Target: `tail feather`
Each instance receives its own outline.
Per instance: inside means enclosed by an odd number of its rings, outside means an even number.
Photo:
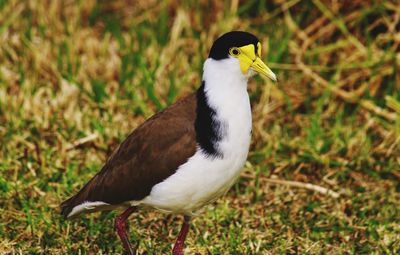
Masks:
[[[73,196],[61,203],[60,208],[61,206],[61,214],[65,219],[70,218],[69,216],[72,211],[75,207],[93,199],[94,187],[99,174],[97,174],[75,195]]]
[[[94,178],[92,178],[92,180],[87,183],[77,194],[73,196],[61,203],[60,208],[61,206],[61,214],[63,217],[67,219],[69,215],[74,208],[75,207],[83,203],[87,200],[88,200],[88,192],[90,189],[91,183]]]
[[[60,208],[61,206],[61,215],[66,219],[67,219],[69,214],[70,214],[74,207],[81,203],[79,201],[77,198],[77,197],[79,194],[78,192],[78,194],[68,199],[61,203]]]

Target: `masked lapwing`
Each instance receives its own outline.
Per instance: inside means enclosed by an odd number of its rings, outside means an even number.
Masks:
[[[239,176],[248,154],[252,129],[252,118],[247,86],[248,79],[257,72],[275,81],[277,76],[261,61],[261,44],[257,37],[247,32],[233,31],[223,35],[215,41],[204,64],[202,83],[195,93],[186,97],[151,117],[132,132],[120,145],[109,158],[102,168],[78,193],[61,204],[62,215],[69,219],[85,213],[121,208],[126,210],[115,219],[115,227],[127,254],[131,255],[135,253],[130,244],[126,230],[126,219],[139,208],[153,208],[164,212],[184,215],[183,225],[172,251],[173,255],[182,255],[186,236],[188,232],[190,219],[200,209],[225,194]]]

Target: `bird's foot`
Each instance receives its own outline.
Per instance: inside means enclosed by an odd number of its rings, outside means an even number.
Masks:
[[[172,252],[173,255],[184,255],[184,250],[183,252],[184,244],[184,243],[179,241],[178,239],[174,246]]]
[[[183,250],[184,246],[184,242],[186,238],[187,234],[189,230],[189,225],[190,217],[185,216],[184,222],[182,226],[181,230],[174,246],[172,252],[173,255],[184,255],[184,251]]]
[[[135,209],[136,208],[130,207],[115,219],[115,226],[117,233],[119,236],[123,244],[125,251],[127,255],[136,255],[136,249],[132,249],[132,246],[130,245],[128,236],[126,230],[126,221],[129,216]]]

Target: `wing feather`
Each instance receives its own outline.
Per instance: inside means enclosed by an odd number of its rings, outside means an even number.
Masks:
[[[134,200],[140,200],[149,195],[153,186],[163,181],[175,172],[181,164],[185,163],[196,152],[196,136],[194,124],[196,115],[197,100],[195,95],[191,95],[178,102],[153,116],[131,133],[120,145],[114,152],[103,167],[76,195],[65,201],[61,204],[62,214],[66,217],[72,210],[76,206],[88,201],[92,202],[99,201],[104,202],[108,204],[115,205]]]

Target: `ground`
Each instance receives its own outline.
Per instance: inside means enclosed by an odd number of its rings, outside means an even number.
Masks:
[[[251,80],[249,86],[253,112],[253,140],[249,157],[239,181],[224,197],[205,209],[193,222],[187,241],[186,254],[400,254],[400,248],[400,36],[400,7],[398,1],[279,1],[189,1],[182,4],[178,1],[74,1],[32,1],[0,0],[0,254],[122,254],[122,247],[113,229],[113,219],[117,212],[92,214],[73,221],[65,221],[59,214],[59,203],[75,193],[99,170],[107,157],[130,132],[151,115],[197,88],[201,81],[202,64],[214,39],[225,32],[236,29],[253,32],[263,43],[263,59],[277,75],[278,83],[274,84],[259,77]],[[149,210],[134,214],[130,219],[130,239],[139,245],[139,254],[169,254],[183,219],[179,216],[168,216]]]

